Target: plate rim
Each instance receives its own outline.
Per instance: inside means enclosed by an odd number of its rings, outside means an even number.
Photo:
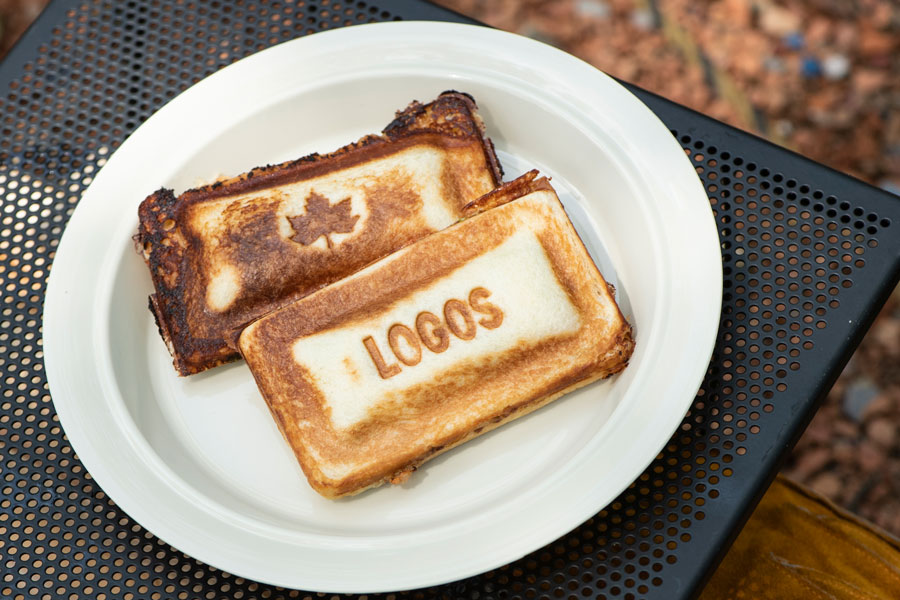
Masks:
[[[147,132],[188,98],[196,96],[214,84],[221,84],[241,72],[264,64],[267,59],[286,51],[308,52],[318,46],[324,47],[349,42],[360,45],[367,36],[369,43],[378,43],[380,34],[396,38],[404,36],[438,38],[442,36],[471,42],[512,44],[572,65],[580,70],[589,68],[605,88],[618,89],[618,94],[626,94],[637,110],[644,113],[648,127],[666,135],[670,149],[673,145],[690,173],[683,172],[679,184],[694,190],[686,193],[702,195],[708,220],[704,235],[714,238],[715,264],[713,286],[718,292],[713,302],[714,312],[705,324],[707,339],[699,372],[688,375],[693,389],[668,434],[658,442],[651,456],[635,475],[639,475],[675,432],[701,383],[713,351],[720,315],[722,287],[721,258],[716,224],[704,189],[689,160],[663,123],[642,103],[613,79],[576,58],[544,44],[513,34],[473,25],[427,22],[405,21],[353,26],[314,34],[279,44],[243,59],[215,73],[183,92],[161,108],[133,133],[120,147],[86,190],[62,236],[53,263],[74,253],[69,247],[75,245],[78,231],[90,229],[82,206],[99,206],[98,182],[109,178],[109,166],[118,164],[142,142]],[[51,268],[46,291],[43,317],[45,364],[51,395],[62,425],[72,446],[99,485],[130,517],[164,541],[214,566],[251,579],[288,587],[297,587],[298,580],[248,573],[240,556],[210,556],[207,546],[178,538],[159,522],[159,515],[143,506],[116,481],[84,430],[67,397],[68,389],[62,328],[55,325],[61,321],[65,297],[72,289],[65,284],[66,272]],[[366,592],[393,591],[443,583],[473,575],[510,562],[560,537],[604,507],[606,503],[595,507],[585,517],[583,506],[577,512],[577,523],[570,517],[562,527],[551,527],[552,535],[543,534],[541,543],[484,561],[476,568],[468,567],[451,570],[440,576],[427,573],[416,573],[394,584],[385,580],[359,582],[333,581],[323,586],[322,582],[302,583],[301,586],[329,592]],[[100,386],[105,394],[113,393],[101,379]],[[628,484],[611,495],[611,502]],[[94,335],[105,335],[103,331],[95,330]],[[167,468],[155,454],[163,469]],[[709,323],[715,323],[710,334]],[[186,490],[173,490],[183,495]]]

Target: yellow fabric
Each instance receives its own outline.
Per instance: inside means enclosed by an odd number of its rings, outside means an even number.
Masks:
[[[768,491],[701,595],[700,600],[765,599],[842,600],[897,600],[900,596],[900,541],[797,484],[779,476]]]

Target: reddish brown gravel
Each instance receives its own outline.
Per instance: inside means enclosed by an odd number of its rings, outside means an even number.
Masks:
[[[50,0],[0,0],[0,61],[25,30],[41,12]]]

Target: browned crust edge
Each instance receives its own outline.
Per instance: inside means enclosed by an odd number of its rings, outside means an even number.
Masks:
[[[629,358],[623,362],[618,362],[618,358],[612,358],[612,366],[585,379],[579,380],[549,394],[506,408],[502,414],[488,417],[462,437],[444,445],[440,445],[413,459],[389,475],[361,487],[353,489],[355,481],[346,479],[343,485],[338,488],[325,486],[308,477],[310,485],[321,495],[330,499],[335,499],[355,496],[361,493],[381,486],[387,483],[401,484],[408,480],[410,475],[428,461],[458,446],[539,409],[569,393],[596,381],[608,378],[622,371],[628,364],[634,349],[633,328],[626,322],[622,329],[615,335],[617,352],[626,354]]]
[[[538,178],[539,172],[535,168],[511,181],[504,183],[492,191],[466,204],[462,209],[463,218],[468,218],[515,200],[531,193],[541,190],[555,192],[546,177]]]
[[[496,150],[492,140],[487,134],[486,127],[482,118],[477,109],[477,104],[473,96],[467,93],[454,90],[449,90],[440,94],[455,94],[468,99],[471,103],[470,111],[470,116],[476,125],[481,138],[482,145],[486,160],[491,169],[495,186],[499,186],[503,183],[504,172],[502,167],[496,154]]]
[[[413,138],[421,138],[427,134],[465,139],[477,137],[481,143],[496,186],[500,185],[503,175],[491,141],[488,137],[474,100],[470,95],[452,91],[444,91],[432,102],[424,104],[414,100],[404,109],[396,113],[394,120],[385,127],[380,135],[369,135],[327,154],[313,153],[295,160],[273,165],[257,167],[238,176],[186,191],[179,198],[179,202],[195,202],[255,191],[314,176],[358,161],[360,151],[370,152],[377,148]],[[454,118],[463,112],[467,118],[462,120]],[[338,165],[332,164],[337,159]]]
[[[432,103],[424,104],[414,100],[407,108],[397,112],[393,121],[385,127],[381,135],[368,135],[353,143],[325,155],[316,153],[285,163],[258,167],[235,177],[186,191],[176,198],[172,189],[161,188],[146,198],[139,207],[139,227],[133,238],[137,252],[142,255],[150,270],[155,293],[150,296],[150,307],[161,335],[173,358],[173,365],[180,376],[188,376],[237,359],[241,357],[226,339],[200,339],[191,335],[184,295],[183,275],[187,242],[178,227],[180,211],[187,205],[236,194],[252,192],[311,177],[348,166],[375,154],[383,153],[391,148],[436,138],[479,139],[496,187],[502,183],[502,170],[472,96],[451,90],[443,92]],[[466,115],[466,119],[455,118],[462,113]]]

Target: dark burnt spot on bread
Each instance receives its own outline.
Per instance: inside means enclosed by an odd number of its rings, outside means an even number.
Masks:
[[[281,230],[277,199],[269,192],[281,186],[307,180],[385,158],[412,148],[430,148],[453,158],[458,169],[470,169],[469,173],[453,175],[454,167],[439,176],[460,178],[446,189],[461,205],[500,183],[500,169],[470,96],[449,92],[428,105],[415,102],[399,113],[382,135],[368,135],[329,154],[314,153],[285,163],[256,167],[241,175],[185,191],[177,197],[171,189],[162,188],[146,198],[139,207],[139,229],[134,238],[135,248],[148,263],[154,287],[153,314],[180,375],[189,375],[238,358],[232,342],[236,332],[260,316],[319,289],[434,230],[421,216],[422,199],[410,191],[412,184],[401,175],[385,177],[365,191],[363,200],[369,211],[364,227],[360,218],[351,236],[342,241],[340,251],[322,252],[315,243],[305,246],[288,241]],[[243,217],[234,219],[235,228],[213,235],[199,235],[191,223],[201,209],[249,196],[251,201],[235,201],[232,208]],[[209,283],[224,264],[237,272],[230,282],[237,289],[236,298],[223,309],[210,307],[206,300]],[[461,161],[461,157],[482,156],[476,163]]]

